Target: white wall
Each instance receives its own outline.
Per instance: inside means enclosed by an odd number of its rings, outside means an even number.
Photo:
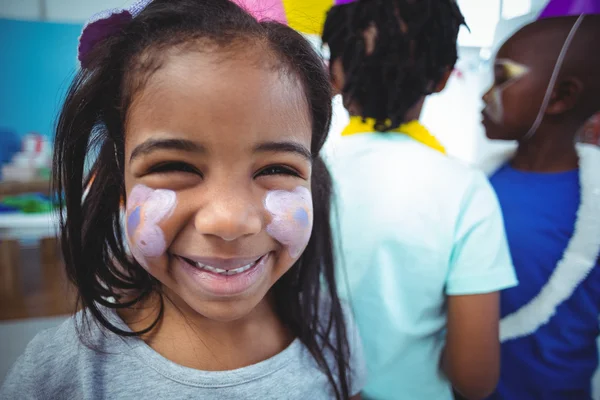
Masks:
[[[0,18],[35,20],[40,20],[56,22],[72,22],[81,23],[85,21],[92,15],[103,10],[113,8],[122,8],[127,6],[134,2],[134,0],[0,0]]]
[[[25,19],[34,20],[39,18],[40,13],[39,0],[0,0],[0,18],[15,19]]]
[[[134,2],[134,0],[104,0],[100,1],[96,0],[44,0],[47,6],[47,19],[50,21],[75,22],[84,22],[92,15],[101,11],[112,8],[124,8]]]
[[[500,17],[500,0],[458,0],[458,4],[465,18],[466,22],[469,27],[470,31],[463,27],[459,33],[458,42],[460,46],[481,47],[487,47],[491,46],[494,38],[494,34],[496,26]]]

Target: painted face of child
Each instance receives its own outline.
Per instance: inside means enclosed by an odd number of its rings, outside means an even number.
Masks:
[[[483,122],[489,137],[495,139],[500,139],[494,135],[490,136],[489,132],[494,132],[494,129],[488,129],[488,127],[500,126],[504,125],[505,119],[505,104],[504,93],[520,81],[523,77],[529,73],[529,68],[525,65],[507,58],[499,58],[495,61],[494,68],[494,84],[484,96],[485,107],[483,111]]]
[[[214,320],[232,320],[244,316],[261,303],[272,286],[300,257],[311,236],[313,219],[311,188],[311,122],[303,89],[292,74],[282,73],[275,61],[256,49],[246,49],[235,55],[225,52],[191,52],[169,57],[161,69],[154,73],[134,99],[128,115],[125,144],[127,201],[126,232],[132,255],[151,274],[163,284],[166,293],[179,304],[186,304],[190,310]]]
[[[503,111],[503,105],[502,94],[505,89],[516,82],[526,74],[528,73],[529,69],[527,66],[508,59],[499,59],[495,61],[494,70],[495,85],[490,89],[489,97],[484,112],[494,123],[501,124],[504,118]]]
[[[528,133],[538,116],[553,71],[564,39],[560,34],[537,34],[535,30],[525,28],[514,35],[504,44],[498,52],[494,67],[494,84],[483,97],[485,108],[483,112],[483,123],[487,135],[490,139],[513,140],[520,140]]]

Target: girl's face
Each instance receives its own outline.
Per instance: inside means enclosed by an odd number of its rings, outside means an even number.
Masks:
[[[179,306],[214,320],[229,321],[245,316],[263,300],[271,287],[297,261],[308,242],[312,230],[311,161],[311,123],[308,108],[301,85],[293,74],[285,72],[267,52],[250,45],[248,50],[182,52],[170,57],[135,96],[127,115],[125,153],[125,179],[127,194],[126,232],[132,255],[151,274],[162,283],[167,294]]]

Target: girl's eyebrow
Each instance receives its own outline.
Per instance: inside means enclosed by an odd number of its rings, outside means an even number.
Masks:
[[[133,148],[130,158],[130,162],[137,158],[159,150],[177,150],[189,152],[206,154],[208,152],[205,146],[190,140],[182,139],[150,139]],[[299,143],[291,141],[284,141],[280,142],[271,141],[261,143],[254,147],[253,152],[280,152],[293,153],[299,155],[309,161],[312,161],[312,153],[303,145]]]
[[[280,142],[270,141],[268,142],[264,142],[259,144],[254,148],[254,152],[262,153],[263,152],[279,152],[294,153],[301,156],[307,160],[312,162],[313,157],[311,152],[303,145],[299,143],[291,141],[282,141]]]
[[[130,156],[130,162],[136,158],[145,155],[147,155],[155,151],[162,150],[178,150],[187,152],[202,153],[207,153],[207,149],[203,145],[189,140],[181,139],[150,139],[135,147]]]

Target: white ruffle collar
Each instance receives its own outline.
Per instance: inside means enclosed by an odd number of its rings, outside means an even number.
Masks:
[[[519,309],[503,318],[500,322],[500,338],[502,342],[526,336],[534,332],[540,327],[548,322],[554,315],[558,306],[572,295],[576,288],[581,284],[596,265],[600,251],[600,148],[591,145],[577,144],[577,150],[580,161],[580,173],[581,201],[577,214],[573,235],[562,257],[548,281],[536,296]],[[489,176],[514,156],[514,151],[504,152],[488,159],[486,164],[481,166]]]

